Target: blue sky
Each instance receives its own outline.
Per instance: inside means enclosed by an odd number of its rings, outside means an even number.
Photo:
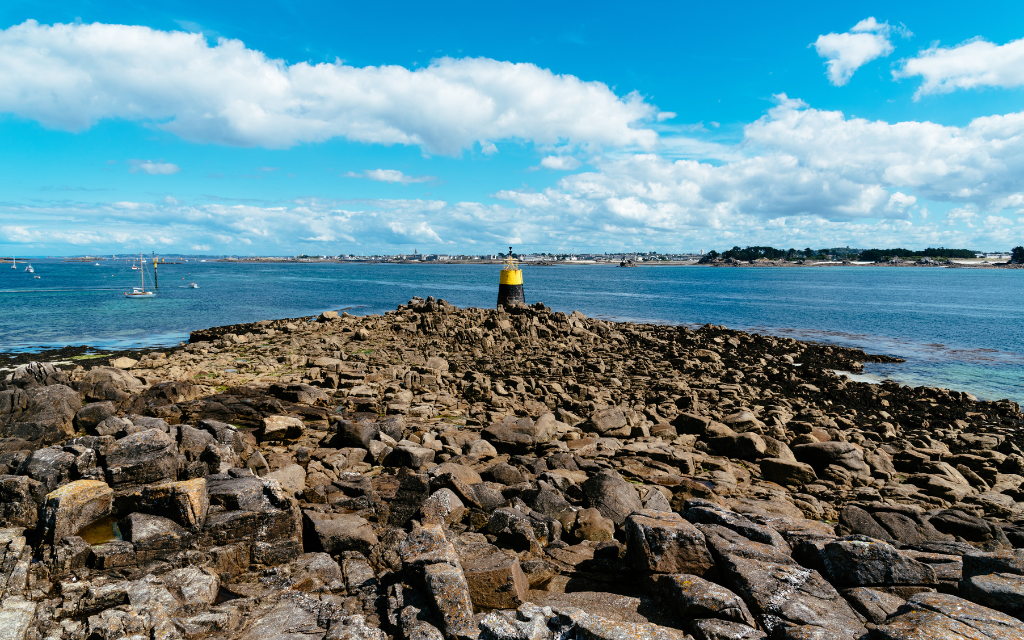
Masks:
[[[0,16],[0,253],[26,255],[146,251],[249,254],[420,252],[491,253],[513,244],[524,251],[685,251],[755,244],[782,246],[952,246],[1003,251],[1024,241],[1024,7],[1018,3],[983,3],[964,12],[962,3],[790,3],[784,8],[764,3],[635,5],[522,3],[492,7],[473,4],[208,3],[166,2],[154,8],[119,2],[32,3],[7,0]]]

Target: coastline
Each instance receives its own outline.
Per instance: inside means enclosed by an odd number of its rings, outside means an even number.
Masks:
[[[680,637],[694,620],[656,613],[682,596],[670,587],[677,578],[746,612],[743,623],[768,629],[779,620],[813,627],[832,637],[866,632],[877,598],[896,608],[915,598],[959,596],[957,607],[1005,606],[971,584],[1024,552],[1024,418],[1016,402],[985,402],[956,390],[858,382],[864,363],[899,361],[860,350],[731,330],[607,321],[520,304],[504,309],[456,308],[441,300],[416,298],[392,311],[360,317],[336,314],[199,329],[180,347],[60,366],[26,363],[0,381],[0,487],[6,492],[0,527],[18,546],[2,565],[8,592],[33,604],[26,620],[42,632],[52,628],[52,612],[87,613],[90,633],[139,609],[137,627],[149,637],[168,619],[149,613],[142,595],[183,584],[206,595],[173,618],[195,638],[240,636],[250,620],[320,630],[317,624],[362,638],[410,635],[474,637],[508,610],[544,607],[632,637]],[[814,617],[775,606],[772,593],[813,579],[814,591],[793,591],[787,600]],[[743,589],[753,579],[768,585],[764,593]],[[423,618],[401,617],[413,601]]]

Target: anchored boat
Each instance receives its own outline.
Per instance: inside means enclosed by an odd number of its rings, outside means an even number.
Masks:
[[[145,269],[140,267],[140,270],[141,281],[140,282],[141,286],[133,288],[132,292],[125,292],[124,295],[128,298],[143,298],[154,297],[155,293],[150,291],[146,291],[144,279]],[[142,254],[140,253],[139,265],[144,265],[142,258]]]

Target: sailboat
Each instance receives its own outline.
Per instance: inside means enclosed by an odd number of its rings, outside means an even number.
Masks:
[[[12,269],[17,269],[16,258],[16,256],[12,257]]]
[[[125,292],[124,295],[129,298],[142,298],[155,296],[155,292],[145,291],[144,276],[145,271],[143,267],[140,270],[141,282],[141,286],[133,289],[131,293]],[[142,254],[140,253],[139,265],[143,265]]]

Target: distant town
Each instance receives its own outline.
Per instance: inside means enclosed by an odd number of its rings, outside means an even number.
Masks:
[[[617,264],[622,266],[700,264],[734,264],[738,263],[793,264],[830,262],[872,264],[975,262],[993,263],[1006,262],[1021,264],[1024,259],[1024,249],[1017,247],[1011,251],[987,252],[964,249],[931,248],[915,250],[901,248],[885,249],[862,249],[847,247],[815,249],[778,249],[770,247],[750,246],[743,248],[737,246],[721,252],[715,250],[677,253],[645,252],[585,253],[536,253],[512,254],[520,263],[537,266],[548,266],[560,264]],[[422,253],[415,250],[411,253],[265,256],[162,254],[143,254],[145,261],[156,259],[161,263],[222,261],[233,262],[296,262],[300,263],[323,262],[485,264],[502,263],[508,254],[460,254]],[[71,261],[137,261],[139,254],[101,256],[51,257]],[[8,258],[0,258],[0,263],[9,262]]]

